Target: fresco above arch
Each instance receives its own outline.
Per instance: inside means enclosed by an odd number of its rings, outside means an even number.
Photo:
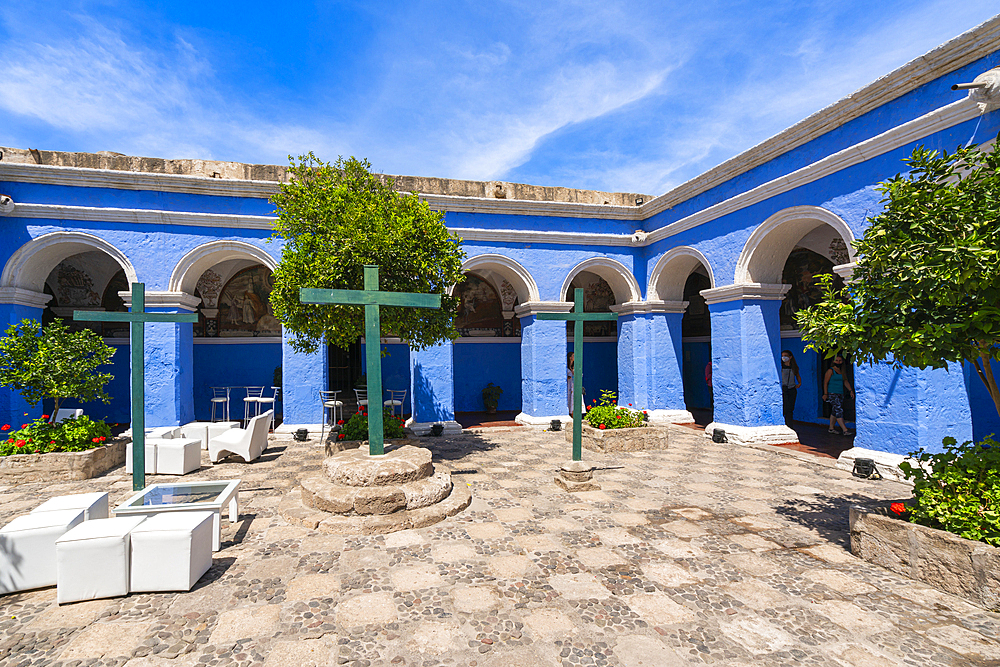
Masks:
[[[281,336],[281,325],[274,316],[269,300],[273,284],[272,272],[261,264],[238,272],[229,280],[219,296],[218,305],[218,329],[220,337]]]
[[[610,307],[617,303],[615,294],[609,283],[597,274],[587,271],[582,271],[573,278],[566,296],[567,301],[573,301],[575,288],[583,288],[584,306],[584,312],[611,312]],[[617,323],[613,321],[584,322],[584,336],[589,337],[612,337],[617,335]],[[573,322],[567,322],[567,331],[572,334]]]
[[[779,311],[781,328],[785,330],[799,329],[794,317],[796,312],[820,302],[823,298],[822,290],[816,281],[817,276],[833,273],[834,264],[830,259],[811,250],[803,248],[796,248],[789,255],[783,269],[782,282],[791,286],[782,303]],[[834,284],[836,289],[841,289],[845,286],[841,276],[835,276]]]
[[[455,295],[460,300],[455,325],[462,337],[484,336],[497,337],[504,335],[504,322],[501,299],[494,287],[487,281],[473,273],[465,273],[463,281],[456,286]]]

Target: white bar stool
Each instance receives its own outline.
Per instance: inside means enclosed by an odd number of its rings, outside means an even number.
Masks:
[[[249,386],[245,388],[247,394],[244,399],[244,423],[248,422],[250,418],[258,415],[260,411],[260,406],[259,401],[263,396],[264,386],[255,387]],[[252,409],[253,414],[250,413]]]
[[[271,397],[262,396],[257,400],[258,406],[257,414],[260,414],[262,410],[271,410],[272,412],[270,427],[269,431],[273,431],[275,424],[275,413],[276,403],[280,393],[280,387],[271,387],[273,394]]]
[[[392,413],[395,417],[397,406],[399,409],[399,416],[402,417],[402,407],[405,401],[407,390],[385,390],[389,395],[389,400],[384,401],[383,406],[392,408]]]
[[[338,413],[340,414],[340,419],[343,419],[343,402],[338,399],[339,390],[335,391],[326,391],[320,390],[320,395],[323,412],[323,425],[321,429],[321,433],[320,442],[323,442],[323,436],[327,423],[336,421]]]
[[[230,421],[229,415],[230,387],[211,387],[213,394],[211,401],[212,405],[211,418],[212,423],[216,421],[216,407],[221,405],[222,415],[221,421]]]

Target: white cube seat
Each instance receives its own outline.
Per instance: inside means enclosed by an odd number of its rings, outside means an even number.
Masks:
[[[201,462],[201,440],[196,438],[174,438],[154,441],[155,449],[155,474],[182,475],[199,469]]]
[[[189,512],[163,512],[148,518],[131,532],[131,558],[130,591],[135,592],[189,591],[212,565],[214,513],[209,511]]]
[[[57,580],[56,540],[73,528],[84,523],[84,509],[65,509],[18,516],[0,530],[0,594],[8,593],[55,585]]]
[[[201,422],[197,421],[186,424],[181,427],[181,437],[186,438],[198,438],[202,441],[201,449],[207,450],[209,441],[228,430],[239,427],[240,423],[235,421],[213,422]]]
[[[144,521],[146,517],[116,517],[82,522],[56,540],[57,582],[57,602],[61,604],[86,600],[123,596],[129,594],[130,556],[130,532]]]
[[[156,439],[151,439],[147,436],[144,445],[144,472],[147,474],[156,474]],[[128,443],[126,446],[126,456],[125,471],[130,474],[133,469],[133,455],[134,443]]]
[[[145,429],[146,439],[164,439],[181,438],[181,427],[175,427],[169,426],[167,427],[163,427],[149,428]]]
[[[54,497],[47,500],[38,507],[31,511],[32,514],[44,512],[80,509],[84,510],[84,519],[89,520],[105,518],[109,518],[109,493],[101,492],[88,493],[67,495]]]

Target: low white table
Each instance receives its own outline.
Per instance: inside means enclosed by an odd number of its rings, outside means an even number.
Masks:
[[[154,484],[136,493],[113,510],[116,516],[152,516],[166,512],[189,511],[213,511],[213,551],[219,551],[221,543],[221,515],[223,507],[227,507],[230,524],[236,522],[238,515],[238,489],[241,479],[190,482],[164,483]]]

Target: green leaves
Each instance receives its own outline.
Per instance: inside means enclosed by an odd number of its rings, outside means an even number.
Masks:
[[[105,344],[99,335],[88,329],[72,333],[60,319],[43,328],[36,320],[23,320],[20,324],[9,326],[0,342],[0,386],[9,386],[18,391],[27,402],[34,405],[44,398],[55,399],[54,416],[62,399],[76,398],[83,402],[100,401],[107,403],[112,399],[104,392],[104,387],[114,376],[109,373],[98,373],[99,367],[108,363],[116,351]]]
[[[418,349],[458,335],[453,324],[459,302],[446,294],[446,290],[461,279],[461,266],[464,258],[459,239],[449,233],[443,222],[443,214],[432,210],[414,194],[403,196],[395,192],[391,179],[369,173],[371,165],[365,160],[339,158],[335,164],[322,163],[311,152],[292,163],[289,170],[292,177],[272,199],[278,214],[273,240],[284,240],[281,262],[275,271],[271,302],[276,316],[292,335],[291,344],[300,351],[314,351],[323,342],[345,348],[365,334],[363,307],[300,304],[299,289],[304,287],[359,290],[363,288],[363,267],[367,264],[380,266],[380,290],[388,291],[442,294],[441,310],[384,307],[380,312],[383,336],[399,336]]]
[[[876,187],[883,195],[884,211],[868,219],[870,225],[855,247],[858,259],[851,284],[844,291],[834,292],[829,275],[822,283],[826,298],[820,303],[796,314],[800,329],[812,349],[850,350],[859,362],[889,361],[895,365],[942,368],[950,362],[1000,360],[1000,175],[1000,156],[973,146],[948,154],[917,147],[905,162],[910,168],[908,175],[897,175]],[[984,369],[979,373],[994,399],[1000,413],[1000,391]]]

